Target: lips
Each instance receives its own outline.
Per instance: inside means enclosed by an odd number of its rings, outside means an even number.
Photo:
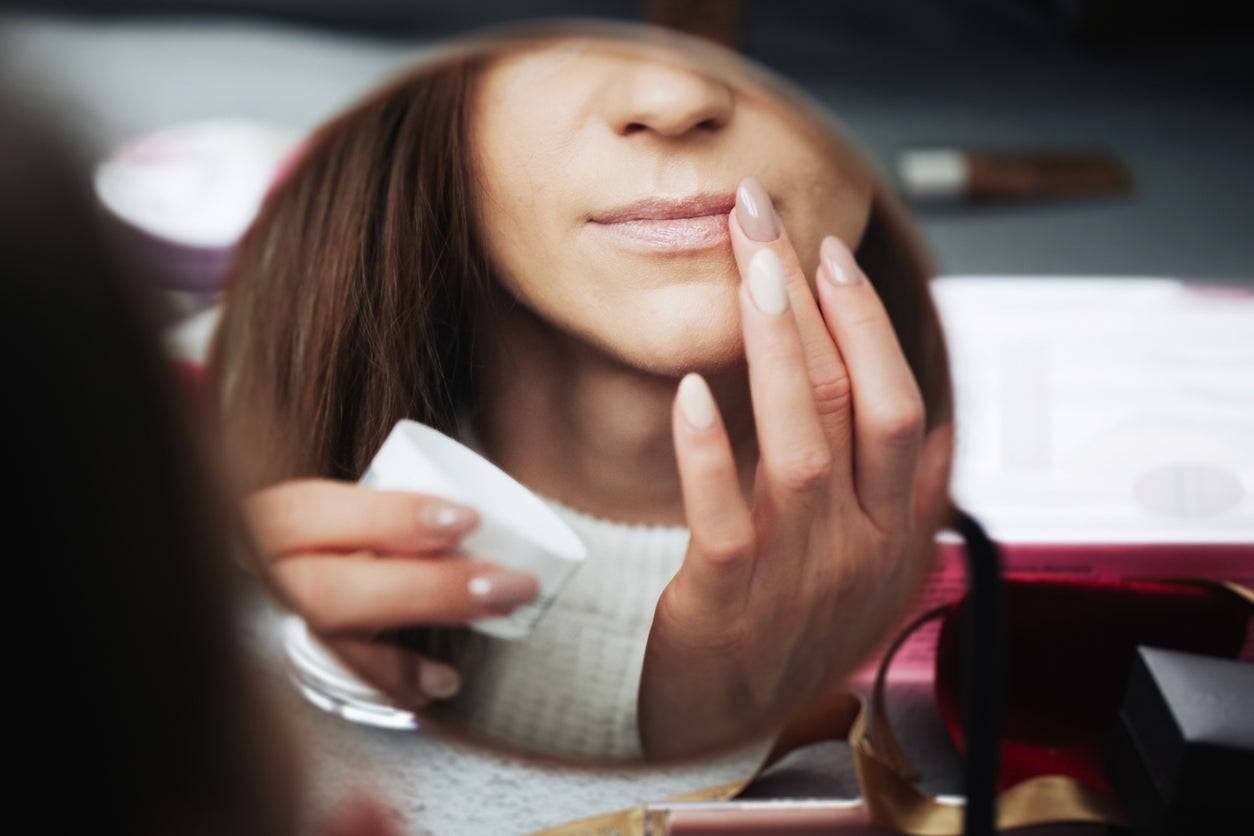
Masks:
[[[722,245],[729,241],[728,216],[735,204],[734,194],[702,194],[677,198],[651,197],[595,213],[588,221],[589,225],[622,246],[649,251],[676,251],[705,249]]]
[[[639,221],[675,220],[690,219],[715,215],[728,215],[735,206],[734,194],[702,194],[676,198],[650,197],[595,214],[591,218],[592,223],[609,224]]]

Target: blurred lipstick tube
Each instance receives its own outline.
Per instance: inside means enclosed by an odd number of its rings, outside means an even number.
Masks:
[[[1111,153],[1099,150],[999,151],[953,148],[929,148],[905,150],[898,158],[897,174],[904,195],[910,200],[923,203],[942,202],[983,204],[1014,203],[1121,196],[1132,193],[1134,182],[1126,166]]]
[[[891,836],[891,831],[872,825],[860,799],[848,800],[779,800],[704,802],[667,802],[645,806],[645,836],[768,836],[831,836],[839,833],[854,836]]]

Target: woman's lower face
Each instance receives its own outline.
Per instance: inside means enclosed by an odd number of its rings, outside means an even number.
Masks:
[[[808,273],[813,275],[822,236],[835,235],[854,245],[869,215],[872,175],[827,130],[741,78],[714,78],[671,56],[628,44],[569,39],[547,47],[512,53],[493,61],[479,82],[473,121],[481,186],[476,219],[497,276],[510,293],[542,320],[640,370],[672,376],[724,368],[743,360],[736,292],[739,282],[728,237],[727,220],[739,181],[750,176],[764,185]]]

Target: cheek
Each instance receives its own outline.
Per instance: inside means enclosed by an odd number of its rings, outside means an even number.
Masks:
[[[812,281],[819,262],[819,251],[822,239],[833,234],[855,250],[862,236],[869,218],[872,193],[872,182],[869,177],[842,177],[828,176],[811,178],[793,183],[793,187],[782,193],[788,196],[779,209],[781,220],[787,229],[802,266]]]
[[[518,287],[508,278],[551,274],[555,268],[552,261],[561,246],[560,207],[571,205],[571,196],[563,192],[561,149],[543,141],[542,131],[535,121],[536,115],[502,104],[490,114],[481,114],[475,140],[477,155],[477,182],[474,211],[477,229],[490,263],[511,289],[523,295],[526,288]]]
[[[506,160],[499,160],[495,170],[484,174],[485,184],[481,186],[475,211],[479,236],[494,274],[503,286],[521,301],[539,312],[560,300],[556,296],[560,283],[553,278],[571,270],[562,266],[559,257],[563,252],[560,230],[545,210],[559,204],[561,197],[540,178],[533,177],[524,167],[512,165]]]
[[[752,130],[758,162],[755,175],[767,186],[775,200],[775,207],[805,271],[812,281],[819,262],[819,250],[822,238],[834,234],[852,247],[860,240],[869,216],[875,177],[868,167],[828,135],[816,136],[813,126],[798,126],[793,119],[774,118],[769,114],[754,114]],[[761,148],[771,148],[770,156],[762,160]]]
[[[586,316],[585,308],[595,307],[597,296],[589,281],[589,273],[554,225],[544,223],[528,202],[520,201],[507,208],[502,204],[496,204],[488,216],[486,224],[481,224],[481,236],[494,279],[515,300],[547,322],[559,322],[572,316]]]

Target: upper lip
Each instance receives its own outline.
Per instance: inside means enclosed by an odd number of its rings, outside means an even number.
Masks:
[[[651,196],[593,214],[589,220],[595,223],[608,224],[645,220],[670,220],[729,214],[735,205],[735,194],[727,193],[702,194],[678,197]]]

